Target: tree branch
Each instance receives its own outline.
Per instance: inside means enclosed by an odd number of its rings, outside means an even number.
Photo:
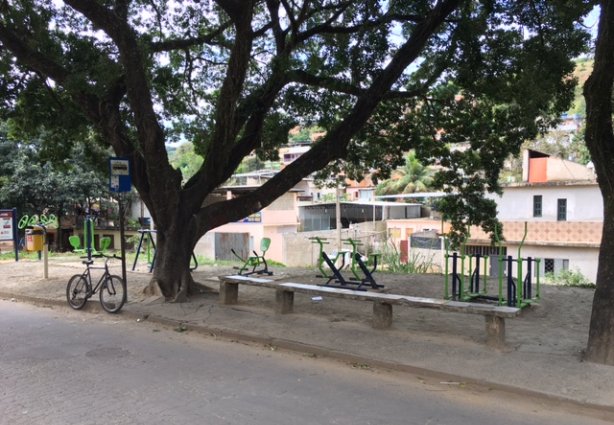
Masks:
[[[69,71],[56,62],[52,60],[47,56],[34,49],[24,42],[14,33],[4,26],[4,24],[0,23],[0,40],[4,46],[14,54],[18,58],[20,63],[24,64],[30,68],[39,72],[50,78],[59,84],[63,84],[70,75]]]
[[[249,6],[244,4],[244,2],[237,0],[215,0],[218,4],[228,15],[235,24],[241,20],[244,13],[244,8],[248,7],[251,8],[251,3]]]
[[[356,96],[364,94],[367,90],[359,87],[347,82],[336,78],[323,76],[317,76],[306,72],[302,70],[292,70],[287,73],[288,77],[291,82],[295,82],[310,86],[327,89],[336,92]],[[384,99],[405,99],[412,98],[418,95],[423,94],[430,84],[422,88],[409,91],[389,91],[385,94]]]
[[[230,221],[238,220],[268,205],[299,182],[306,175],[325,166],[333,160],[343,158],[347,153],[347,147],[351,139],[363,126],[394,83],[401,75],[407,66],[417,59],[429,39],[450,14],[457,8],[461,0],[445,0],[439,2],[424,20],[417,25],[409,39],[398,49],[387,66],[378,75],[369,88],[359,97],[351,111],[343,120],[307,152],[286,167],[274,177],[253,192],[236,199],[215,203],[202,208],[198,214],[198,220],[203,232]]]
[[[174,50],[182,50],[197,46],[204,44],[217,45],[221,45],[223,44],[214,42],[215,38],[219,36],[232,25],[231,20],[222,24],[221,26],[210,33],[202,35],[198,37],[192,37],[180,39],[171,39],[150,43],[150,48],[152,52],[164,52]],[[223,47],[231,47],[226,45]]]
[[[125,81],[129,102],[134,115],[137,133],[137,138],[140,148],[138,154],[144,156],[140,173],[141,179],[134,181],[139,190],[147,191],[150,186],[158,187],[159,192],[152,194],[152,201],[150,210],[154,209],[169,213],[157,217],[156,223],[162,230],[168,227],[173,221],[173,215],[174,206],[178,205],[180,201],[179,197],[169,199],[168,194],[176,193],[181,185],[181,174],[170,165],[166,149],[164,132],[155,113],[144,60],[136,35],[127,22],[95,0],[66,0],[64,2],[80,12],[96,26],[102,29],[114,42],[118,48],[125,75]]]
[[[284,50],[286,45],[285,40],[287,33],[286,31],[283,31],[280,25],[278,11],[280,4],[280,0],[267,0],[266,2],[269,13],[271,17],[271,25],[276,43],[276,48],[278,55]],[[254,35],[257,36],[257,34]]]
[[[218,181],[223,170],[210,164],[215,163],[224,163],[233,147],[241,127],[241,123],[237,114],[237,110],[241,96],[251,57],[252,41],[251,23],[253,10],[252,3],[248,4],[241,7],[241,15],[237,14],[234,19],[236,32],[235,41],[229,57],[227,71],[219,94],[215,117],[215,125],[212,137],[205,149],[204,156],[205,160],[201,168],[204,172],[202,177],[207,181]]]

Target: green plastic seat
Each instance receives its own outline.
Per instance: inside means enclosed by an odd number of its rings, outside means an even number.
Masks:
[[[111,242],[111,238],[107,236],[100,238],[99,243],[100,252],[105,252],[110,246]]]
[[[271,243],[271,239],[267,237],[261,239],[260,247],[261,253],[262,251],[262,256],[264,256],[266,252],[269,248]]]
[[[80,248],[81,246],[80,241],[80,237],[77,235],[70,235],[68,239],[70,244],[75,252],[82,251]]]
[[[271,239],[267,237],[263,237],[260,244],[261,256],[254,250],[254,256],[250,256],[245,260],[238,255],[234,250],[231,250],[234,255],[245,263],[240,267],[238,267],[239,271],[239,274],[243,275],[258,274],[272,275],[273,273],[268,270],[268,265],[265,258],[266,251],[269,249],[271,243]],[[251,271],[246,273],[244,272],[251,267]],[[261,268],[257,270],[257,266],[262,266]]]

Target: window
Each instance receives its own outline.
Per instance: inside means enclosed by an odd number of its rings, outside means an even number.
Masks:
[[[554,259],[544,259],[544,272],[547,273],[554,273],[555,269],[554,264]]]
[[[542,195],[534,195],[533,198],[533,217],[542,217]]]
[[[566,221],[567,217],[567,200],[565,199],[558,199],[557,202],[557,220],[560,221]]]
[[[552,259],[547,258],[542,260],[543,267],[542,270],[543,273],[551,273],[556,275],[564,271],[569,270],[569,259]]]
[[[261,212],[257,212],[253,214],[252,214],[247,217],[243,218],[243,219],[238,221],[238,222],[247,223],[260,223],[262,220],[261,216]]]

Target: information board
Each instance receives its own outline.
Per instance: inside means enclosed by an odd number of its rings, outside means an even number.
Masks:
[[[0,209],[0,241],[14,241],[16,228],[15,223],[15,209]]]
[[[118,193],[119,192],[129,192],[131,189],[130,161],[126,158],[113,157],[109,159],[109,166],[110,174],[109,187],[110,191]]]

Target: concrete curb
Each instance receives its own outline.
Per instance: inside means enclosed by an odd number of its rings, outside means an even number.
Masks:
[[[312,355],[351,364],[358,364],[389,371],[396,371],[416,375],[420,375],[437,380],[449,382],[457,382],[515,395],[539,400],[552,406],[566,405],[573,408],[576,413],[579,408],[585,414],[593,416],[601,416],[606,413],[614,414],[614,406],[604,405],[581,401],[551,393],[537,391],[523,388],[430,369],[342,352],[329,348],[286,339],[271,337],[202,325],[196,325],[160,316],[123,309],[116,317],[128,320],[142,320],[173,328],[180,326],[187,331],[192,331],[201,335],[218,339],[275,347],[289,352]],[[58,306],[70,309],[65,300],[57,300],[9,293],[0,291],[0,299],[8,299],[40,306]],[[92,313],[99,313],[104,311],[97,302],[91,302],[86,305],[82,311]]]

